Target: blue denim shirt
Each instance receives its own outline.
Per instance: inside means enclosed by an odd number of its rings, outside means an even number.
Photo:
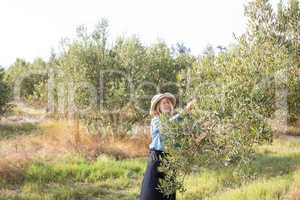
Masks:
[[[150,149],[160,150],[161,151],[165,151],[164,143],[165,137],[163,134],[162,135],[159,128],[160,124],[160,119],[157,115],[156,117],[152,118],[150,126],[150,130],[152,141],[149,146]],[[182,115],[181,117],[179,113],[170,118],[170,120],[174,120],[178,122],[182,120]]]

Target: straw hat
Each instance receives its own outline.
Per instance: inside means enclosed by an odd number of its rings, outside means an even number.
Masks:
[[[156,106],[157,104],[161,99],[166,97],[170,99],[174,107],[175,107],[176,103],[176,99],[174,95],[168,92],[164,93],[161,93],[154,95],[152,99],[151,100],[150,115],[153,115],[155,111]]]

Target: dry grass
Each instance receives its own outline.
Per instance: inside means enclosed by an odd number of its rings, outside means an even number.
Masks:
[[[296,136],[300,136],[300,117],[299,119],[292,123],[288,126],[287,135]]]
[[[147,155],[148,151],[148,146],[150,139],[147,134],[139,134],[138,137],[126,137],[121,138],[109,136],[101,137],[98,135],[91,135],[84,126],[76,126],[75,121],[65,120],[56,121],[52,120],[51,120],[40,123],[38,132],[27,135],[21,135],[14,138],[0,140],[0,177],[15,182],[15,180],[22,180],[21,176],[25,167],[33,161],[38,159],[49,160],[53,160],[62,158],[66,156],[81,153],[79,154],[90,160],[94,160],[102,154],[107,154],[118,159],[133,158]]]
[[[8,182],[12,182],[14,183],[22,181],[24,177],[23,178],[24,171],[27,165],[29,165],[31,162],[31,158],[19,156],[15,154],[7,158],[4,158],[0,159],[0,175],[1,179],[5,180]]]
[[[300,117],[299,119],[295,121],[292,125],[292,126],[300,128]]]
[[[289,126],[286,134],[292,136],[300,136],[300,127],[294,126]]]
[[[293,186],[292,186],[291,190],[284,196],[282,200],[300,200],[300,185],[295,185]]]
[[[300,117],[299,119],[292,123],[288,124],[288,126],[286,132],[285,131],[281,133],[284,135],[293,136],[300,136]]]
[[[55,155],[76,152],[80,152],[96,156],[102,153],[107,153],[115,156],[119,158],[126,158],[142,156],[147,154],[150,137],[146,134],[141,134],[137,137],[131,137],[129,136],[120,138],[116,136],[110,136],[102,137],[98,135],[93,135],[89,134],[85,127],[81,126],[79,127],[78,136],[76,133],[74,122],[66,120],[55,121],[51,120],[40,124],[39,133],[35,134],[17,136],[13,139],[0,140],[1,149],[0,156],[5,157],[14,154],[23,155],[23,157],[31,157],[47,155]]]
[[[300,174],[297,174],[294,178],[294,182],[291,186],[289,190],[285,196],[284,196],[283,200],[300,200]]]

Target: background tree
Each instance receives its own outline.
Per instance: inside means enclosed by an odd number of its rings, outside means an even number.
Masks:
[[[0,117],[7,111],[8,107],[8,103],[10,99],[11,93],[10,94],[10,89],[8,85],[4,80],[4,77],[5,73],[4,69],[0,66]]]

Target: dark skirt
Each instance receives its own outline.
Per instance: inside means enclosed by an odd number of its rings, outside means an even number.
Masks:
[[[176,192],[170,195],[166,195],[160,192],[157,188],[159,184],[159,179],[161,178],[163,179],[165,175],[163,172],[159,172],[158,170],[158,166],[159,166],[161,162],[161,158],[167,155],[168,154],[164,152],[151,149],[150,148],[147,167],[143,178],[140,196],[140,200],[176,200]]]

